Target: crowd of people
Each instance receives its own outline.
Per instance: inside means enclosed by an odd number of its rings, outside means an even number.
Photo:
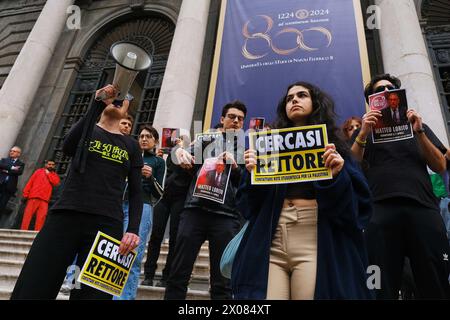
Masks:
[[[36,214],[35,230],[39,230],[15,286],[11,299],[56,299],[69,265],[83,266],[98,230],[121,240],[119,254],[126,254],[136,248],[137,255],[122,295],[113,299],[131,300],[136,298],[144,254],[147,247],[142,285],[165,287],[165,299],[185,299],[196,259],[202,245],[207,240],[209,244],[210,272],[210,294],[212,299],[398,299],[404,288],[405,273],[413,283],[414,299],[450,299],[449,229],[447,156],[450,152],[414,109],[402,110],[395,95],[389,94],[387,111],[369,110],[360,118],[356,115],[338,126],[333,99],[318,86],[304,81],[290,84],[275,110],[276,120],[262,130],[281,129],[325,124],[328,141],[322,156],[323,166],[331,171],[331,179],[326,180],[266,185],[251,184],[251,175],[257,163],[257,153],[238,137],[244,127],[248,107],[238,99],[225,104],[214,138],[194,140],[191,144],[178,137],[172,144],[172,152],[167,157],[159,147],[159,134],[151,125],[136,129],[138,140],[132,138],[133,119],[128,113],[129,101],[124,100],[121,106],[112,104],[117,94],[115,86],[109,85],[97,91],[96,96],[105,98],[92,103],[90,116],[101,119],[95,124],[85,117],[73,127],[64,139],[63,152],[74,159],[59,197],[46,216],[52,188],[60,183],[53,160],[46,160],[44,168],[36,170],[22,192],[27,202],[21,228],[28,229],[32,216]],[[24,168],[19,147],[13,146],[8,157],[0,160],[0,210],[4,209],[10,197],[16,192],[17,180]],[[216,159],[216,169],[208,172],[205,177],[212,189],[223,191],[222,202],[195,195],[204,162],[198,156],[198,150],[210,150],[208,157]],[[411,124],[413,138],[381,143],[373,142],[372,131],[381,120],[386,125]],[[224,250],[245,222],[249,221],[235,256],[230,280],[221,274],[220,261]],[[372,93],[401,89],[400,79],[388,74],[374,76],[365,89],[366,101]],[[70,299],[112,299],[111,295],[82,284],[80,288],[71,290]],[[170,219],[169,250],[162,276],[156,283],[155,274],[166,227]],[[430,171],[442,176],[447,194],[435,195]],[[370,284],[371,270],[379,270],[378,277]],[[75,155],[85,153],[85,164]],[[407,258],[409,274],[404,272]]]

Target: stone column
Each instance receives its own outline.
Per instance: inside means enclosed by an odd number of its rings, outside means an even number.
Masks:
[[[423,118],[425,123],[430,126],[435,133],[444,144],[448,146],[448,139],[447,130],[443,114],[440,106],[440,102],[427,50],[419,22],[414,0],[376,0],[376,4],[380,7],[381,13],[381,29],[379,30],[383,61],[385,72],[391,74],[400,78],[402,82],[402,87],[406,89],[409,108],[415,109]]]
[[[184,129],[189,130],[191,125],[196,97],[201,65],[210,4],[210,0],[183,0],[179,14],[168,60],[161,89],[153,124],[156,129],[161,133],[161,128],[167,127]]]
[[[0,143],[0,156],[6,156],[10,147],[14,144],[21,128],[33,102],[34,97],[41,83],[41,81],[50,62],[59,38],[65,26],[67,15],[67,8],[74,3],[74,0],[47,0],[47,1],[41,13],[17,58],[3,86],[0,91],[0,134],[2,138],[2,143]]]

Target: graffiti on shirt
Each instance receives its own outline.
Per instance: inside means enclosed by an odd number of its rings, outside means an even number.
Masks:
[[[95,140],[90,142],[89,152],[96,152],[101,154],[102,158],[120,163],[122,163],[126,160],[129,160],[128,152],[125,150],[111,144],[103,143],[101,141]]]

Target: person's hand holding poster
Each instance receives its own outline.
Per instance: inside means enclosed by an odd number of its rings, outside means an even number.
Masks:
[[[250,149],[256,150],[256,165],[252,174],[251,180],[252,184],[279,184],[332,179],[331,170],[325,167],[322,159],[328,139],[325,125],[314,125],[310,126],[263,131],[250,133]]]
[[[369,104],[370,110],[381,110],[382,117],[378,120],[377,125],[373,128],[372,133],[373,143],[380,143],[408,139],[413,137],[413,133],[411,125],[408,121],[407,116],[406,117],[408,107],[405,89],[399,89],[397,90],[391,90],[373,94],[369,96]]]
[[[109,236],[99,231],[95,239],[78,279],[79,282],[115,296],[120,296],[128,278],[129,272],[134,262],[136,255],[136,251],[130,251],[127,255],[123,256],[119,254],[120,241]]]
[[[179,141],[180,137],[180,130],[175,128],[163,128],[162,131],[161,147],[164,153],[170,153],[171,149],[176,146]]]
[[[223,157],[218,157],[212,158],[205,159],[204,163],[201,168],[198,175],[193,195],[199,197],[211,200],[223,204],[225,197],[230,174],[231,170],[231,166],[226,164]]]

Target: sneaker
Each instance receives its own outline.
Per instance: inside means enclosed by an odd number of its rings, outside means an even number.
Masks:
[[[141,283],[141,285],[146,286],[153,286],[153,280],[149,278],[145,278]]]
[[[160,280],[154,285],[157,287],[166,287],[167,283],[166,280],[160,279],[162,280]]]
[[[60,292],[65,295],[69,295],[71,290],[72,290],[71,286],[70,286],[67,284],[63,284],[60,289]]]

